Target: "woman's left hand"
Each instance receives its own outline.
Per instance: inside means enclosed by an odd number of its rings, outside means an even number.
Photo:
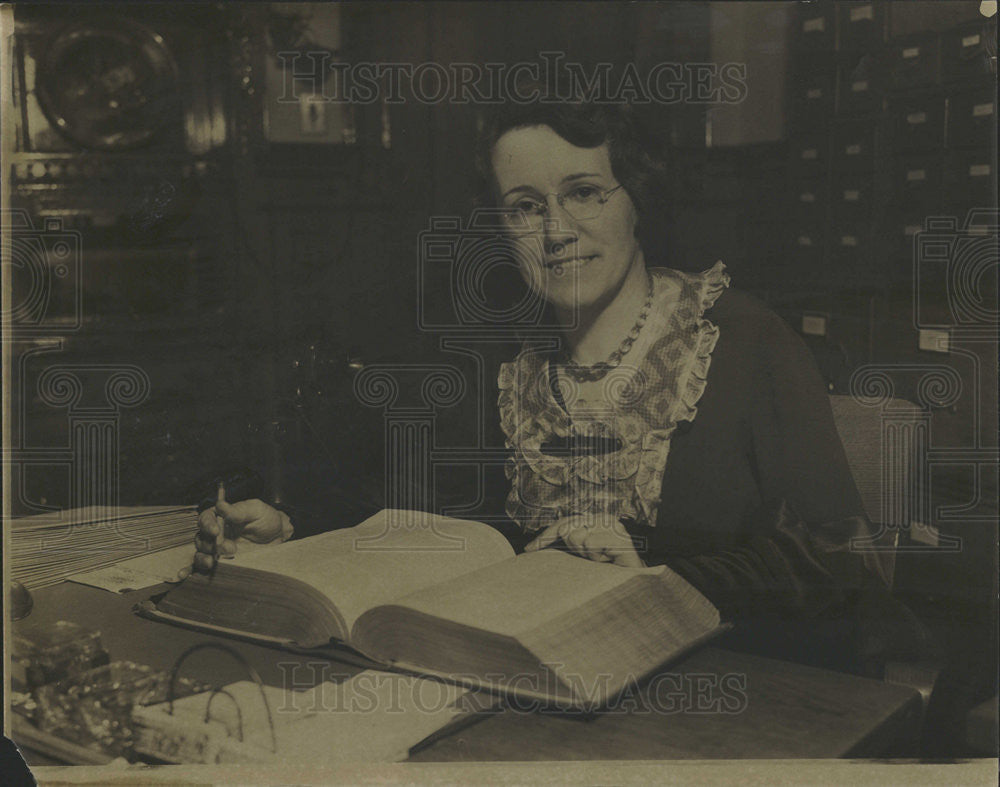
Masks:
[[[561,539],[570,551],[580,556],[599,562],[610,562],[621,566],[638,568],[645,565],[635,549],[632,540],[620,521],[605,517],[581,515],[563,518],[550,525],[525,547],[526,552],[536,551],[547,547]]]

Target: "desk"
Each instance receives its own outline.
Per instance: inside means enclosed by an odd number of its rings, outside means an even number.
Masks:
[[[510,709],[491,714],[412,753],[411,761],[443,761],[766,758],[827,758],[851,756],[905,756],[918,735],[921,701],[915,690],[849,675],[708,647],[669,668],[647,699],[590,719]],[[36,591],[33,613],[22,623],[52,623],[62,618],[101,630],[103,643],[113,660],[130,660],[167,670],[185,648],[213,638],[237,648],[270,685],[282,685],[282,665],[317,664],[317,660],[243,642],[223,639],[140,618],[132,613],[132,605],[167,586],[120,595],[68,582]],[[244,677],[234,661],[211,651],[191,657],[181,674],[224,684]],[[314,673],[314,683],[323,680],[323,669],[299,669],[295,679],[302,681]],[[359,669],[332,662],[328,674],[353,674]],[[691,707],[682,710],[677,689],[695,699]],[[725,675],[733,676],[726,685],[719,682]]]

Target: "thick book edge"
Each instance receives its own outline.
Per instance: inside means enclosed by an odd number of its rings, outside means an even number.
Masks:
[[[140,617],[177,626],[202,633],[230,638],[258,645],[275,648],[302,655],[314,655],[320,657],[325,657],[348,664],[365,668],[384,669],[388,666],[374,660],[354,649],[349,644],[336,641],[320,646],[304,646],[290,639],[266,635],[195,620],[159,610],[152,598],[133,605],[133,612]]]
[[[282,573],[236,565],[219,565],[217,579],[225,582],[224,589],[229,590],[240,582],[247,584],[247,578],[253,578],[255,586],[265,586],[297,594],[301,597],[303,606],[310,605],[315,607],[317,611],[329,617],[330,622],[319,618],[325,639],[315,642],[315,646],[323,646],[329,640],[346,640],[349,635],[343,615],[332,599],[310,584]],[[166,612],[160,609],[161,602],[176,603],[173,599],[191,594],[198,599],[208,598],[212,589],[204,575],[192,574],[179,585],[150,599],[161,614],[174,614],[178,617],[185,617],[183,608],[176,613]],[[260,603],[271,602],[276,594],[272,593],[268,596],[253,589],[247,599],[255,599]],[[290,637],[273,636],[279,641],[288,640],[303,647],[309,647]],[[190,604],[197,613],[205,613],[206,609]],[[263,633],[249,632],[266,639],[272,636]],[[310,622],[316,622],[317,615],[307,615]],[[331,632],[331,626],[325,623],[331,623],[337,633]],[[204,620],[207,625],[215,625]]]
[[[645,672],[635,677],[635,681],[629,682],[594,702],[589,698],[580,698],[572,694],[554,694],[490,682],[480,678],[439,671],[403,661],[395,661],[382,664],[381,668],[425,678],[430,678],[476,690],[537,703],[542,707],[565,706],[567,710],[589,714],[597,713],[628,688],[638,685],[664,667],[673,664],[732,628],[732,623],[721,623],[716,628],[692,640],[661,662],[651,667]],[[570,689],[553,673],[552,680]]]

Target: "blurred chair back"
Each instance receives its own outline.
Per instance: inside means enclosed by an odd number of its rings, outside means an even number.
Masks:
[[[853,476],[860,493],[866,513],[874,526],[875,538],[870,548],[878,553],[888,580],[892,583],[895,566],[895,555],[901,532],[908,532],[915,512],[922,510],[921,497],[925,491],[921,472],[922,454],[926,449],[926,415],[920,407],[903,399],[892,399],[880,406],[865,405],[848,395],[830,395],[830,401],[836,425]]]

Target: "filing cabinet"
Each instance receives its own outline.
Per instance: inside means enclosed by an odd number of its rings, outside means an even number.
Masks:
[[[996,146],[994,134],[997,121],[997,106],[996,83],[992,82],[976,89],[954,94],[949,100],[949,106],[946,137],[948,146],[953,148],[978,147],[988,150]]]
[[[939,80],[940,38],[935,34],[921,34],[894,40],[889,47],[889,58],[892,89],[898,90],[936,85]]]
[[[995,22],[969,17],[970,8],[960,13],[923,3],[910,5],[860,1],[799,3],[793,30],[792,72],[787,86],[790,126],[788,149],[785,249],[794,287],[818,293],[835,288],[899,286],[908,291],[913,275],[913,247],[928,217],[963,216],[969,208],[994,206],[996,185],[996,80],[989,57],[995,52]],[[831,113],[828,91],[831,62],[835,70],[835,103]],[[831,14],[836,21],[831,54]]]
[[[996,15],[989,21],[978,21],[958,27],[941,35],[941,71],[943,82],[958,82],[992,76],[993,72],[990,58],[996,55]]]
[[[853,120],[840,120],[835,123],[832,134],[833,137],[831,159],[834,172],[845,171],[870,171],[873,167],[875,158],[880,142],[881,130],[877,116]]]
[[[837,50],[848,58],[856,58],[865,53],[879,52],[884,42],[886,19],[886,3],[880,2],[837,2],[839,37]]]
[[[945,135],[945,110],[946,104],[944,94],[936,91],[898,97],[892,100],[889,104],[894,126],[893,151],[904,153],[927,150],[935,150],[943,147]]]

